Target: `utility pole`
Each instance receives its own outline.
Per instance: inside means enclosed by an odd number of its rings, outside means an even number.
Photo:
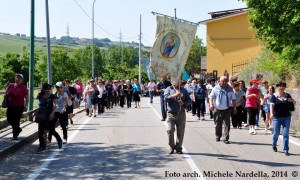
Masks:
[[[118,70],[118,75],[120,76],[118,76],[120,80],[121,74],[120,68],[122,61],[122,33],[120,28],[120,53],[119,61],[118,65],[119,63]]]
[[[96,1],[97,0],[94,0],[92,10],[92,77],[95,78],[94,73],[94,5]]]
[[[175,19],[177,19],[176,8],[174,10],[175,15]]]
[[[48,76],[48,84],[51,84],[52,86],[52,70],[51,57],[50,40],[50,34],[49,17],[49,13],[48,0],[45,0],[46,14],[46,23],[47,39],[47,60]]]
[[[139,73],[138,71],[139,75],[138,73],[138,80],[140,84],[141,82],[141,58],[142,54],[141,47],[141,38],[142,30],[141,25],[142,21],[142,17],[140,14],[140,27],[139,42]]]
[[[34,41],[35,37],[34,32],[34,28],[35,18],[34,20],[35,14],[35,0],[31,0],[31,18],[30,35],[30,54],[29,71],[29,104],[28,109],[29,111],[33,109],[33,105],[34,87]],[[30,120],[32,120],[31,118]]]

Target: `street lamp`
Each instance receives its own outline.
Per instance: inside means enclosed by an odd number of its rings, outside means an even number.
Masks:
[[[94,0],[92,10],[92,76],[94,79],[94,5],[96,1],[97,0]]]

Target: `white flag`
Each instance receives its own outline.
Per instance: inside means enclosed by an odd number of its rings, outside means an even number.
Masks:
[[[151,63],[150,67],[153,71],[155,75],[159,77],[164,76],[170,76],[172,81],[178,83],[183,70],[194,38],[197,30],[197,26],[166,17],[162,16],[157,16],[157,24],[156,39],[152,48],[150,56]]]

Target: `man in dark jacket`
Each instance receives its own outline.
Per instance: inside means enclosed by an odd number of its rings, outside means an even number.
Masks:
[[[175,149],[178,154],[182,154],[182,147],[184,134],[185,130],[186,116],[186,109],[189,105],[191,103],[191,99],[186,89],[182,87],[180,87],[178,83],[172,82],[172,86],[171,86],[167,88],[166,89],[164,93],[164,98],[167,103],[167,107],[168,119],[167,118],[168,130],[167,129],[168,136],[170,149],[169,154],[173,154]],[[174,139],[175,125],[176,127],[177,137],[176,143],[175,145]]]

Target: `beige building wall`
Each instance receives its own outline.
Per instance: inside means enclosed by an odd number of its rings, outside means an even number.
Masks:
[[[247,13],[243,13],[238,15],[217,20],[212,20],[211,22],[207,22],[207,72],[211,72],[214,70],[218,70],[218,76],[223,75],[225,70],[232,76],[232,63],[238,63],[247,60],[253,59],[260,53],[261,47],[258,42],[254,38],[255,34],[255,30],[250,29],[251,25],[248,19]]]

